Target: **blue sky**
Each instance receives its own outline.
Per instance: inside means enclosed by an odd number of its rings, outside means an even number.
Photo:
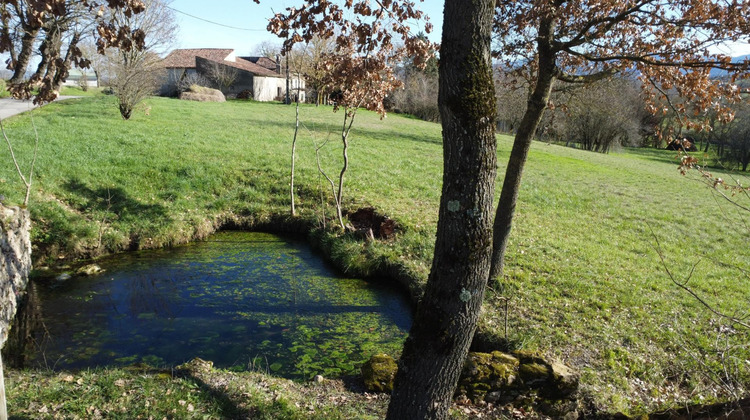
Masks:
[[[249,55],[255,52],[256,46],[264,41],[280,43],[279,39],[265,30],[268,20],[275,11],[282,12],[286,7],[300,5],[300,0],[261,0],[260,6],[251,0],[224,0],[208,2],[204,0],[172,0],[171,7],[181,12],[176,14],[180,31],[176,48],[233,48],[241,55]],[[418,5],[426,12],[435,28],[430,37],[434,42],[439,42],[441,32],[443,0],[426,0]],[[746,44],[739,44],[717,49],[717,51],[735,56],[750,54],[750,46]],[[221,24],[247,30],[229,28],[213,24],[185,15],[184,13]],[[415,32],[420,30],[416,27]]]
[[[279,38],[265,30],[269,18],[276,12],[281,12],[287,7],[301,4],[299,0],[261,0],[260,6],[251,0],[225,0],[208,2],[204,0],[173,0],[169,6],[178,11],[176,15],[180,30],[176,48],[234,48],[239,55],[248,55],[254,52],[256,46],[264,41],[280,42]],[[435,28],[430,37],[433,41],[439,42],[443,2],[438,0],[427,0],[419,5],[428,14]],[[234,29],[209,23],[185,14],[191,15],[207,20],[241,29]],[[419,32],[419,28],[415,28],[415,32]]]

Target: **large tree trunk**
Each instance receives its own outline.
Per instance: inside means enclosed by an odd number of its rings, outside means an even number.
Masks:
[[[52,57],[57,55],[59,52],[61,40],[60,38],[59,29],[52,23],[49,24],[53,26],[46,31],[46,35],[39,47],[39,50],[41,58],[34,76],[40,80],[44,77],[49,74]]]
[[[11,84],[19,83],[24,80],[24,76],[26,72],[33,50],[34,42],[40,29],[36,29],[25,32],[21,41],[21,49],[19,53],[17,61],[15,62],[14,73],[9,82]]]
[[[550,43],[554,29],[554,20],[551,18],[541,21],[539,35],[539,65],[537,83],[529,99],[527,109],[518,129],[508,163],[494,223],[494,231],[492,265],[488,280],[494,280],[502,275],[505,254],[510,234],[523,171],[531,143],[547,107],[554,80],[556,70],[555,57]]]
[[[496,107],[490,53],[491,29],[495,0],[446,0],[441,51],[439,100],[443,130],[444,156],[444,173],[434,258],[425,293],[418,307],[414,323],[404,347],[387,416],[389,420],[414,419],[445,419],[475,329],[484,295],[490,266],[492,229],[491,225],[496,171],[496,150],[495,123]]]

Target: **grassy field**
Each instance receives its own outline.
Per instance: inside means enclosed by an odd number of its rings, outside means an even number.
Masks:
[[[103,94],[103,88],[89,87],[85,92],[81,87],[75,86],[63,86],[60,90],[60,95],[65,96],[87,96],[85,97],[94,96],[98,96]]]
[[[678,174],[674,151],[630,150],[604,155],[535,142],[529,158],[507,260],[506,276],[492,286],[481,323],[483,330],[514,347],[540,351],[583,371],[583,392],[593,404],[605,410],[637,413],[686,402],[708,401],[731,396],[723,384],[730,378],[741,389],[750,384],[748,332],[729,327],[669,281],[655,248],[658,238],[668,266],[681,280],[696,266],[689,284],[711,304],[730,314],[747,312],[750,300],[750,249],[747,245],[750,217],[719,200],[704,185]],[[31,207],[36,224],[33,234],[40,266],[52,264],[60,257],[80,258],[129,249],[167,246],[202,237],[233,219],[251,226],[288,212],[288,173],[295,109],[284,105],[247,102],[191,103],[159,98],[150,99],[131,121],[122,121],[112,98],[99,96],[52,104],[33,113],[41,144]],[[354,275],[368,275],[385,264],[396,265],[415,282],[425,281],[431,261],[441,181],[440,125],[392,115],[382,121],[374,114],[360,111],[352,133],[351,167],[346,183],[344,204],[349,210],[370,205],[398,221],[400,227],[396,240],[366,243],[351,236],[329,232],[321,234],[333,261]],[[315,167],[314,144],[329,140],[321,158],[328,173],[335,174],[340,164],[339,134],[343,115],[324,107],[303,106],[297,177],[299,217],[318,227],[322,210],[332,215],[330,204],[321,209],[320,190],[330,196]],[[24,166],[30,161],[32,140],[31,115],[21,115],[4,122]],[[0,153],[0,191],[10,203],[22,201],[22,189],[5,150]],[[499,173],[503,173],[513,139],[499,135]],[[508,302],[508,336],[504,338],[505,298]]]

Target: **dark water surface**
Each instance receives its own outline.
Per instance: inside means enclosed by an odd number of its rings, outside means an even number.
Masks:
[[[398,355],[412,321],[409,304],[405,297],[392,286],[341,277],[302,242],[264,233],[222,232],[203,242],[168,250],[145,251],[119,255],[99,263],[106,271],[98,276],[36,282],[29,307],[19,318],[26,317],[26,353],[9,357],[31,367],[69,369],[130,364],[144,362],[154,366],[174,366],[196,357],[213,361],[216,367],[239,369],[257,369],[292,378],[309,378],[317,374],[331,377],[355,372],[376,351]]]

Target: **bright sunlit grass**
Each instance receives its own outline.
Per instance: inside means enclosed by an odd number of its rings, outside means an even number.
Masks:
[[[509,250],[505,278],[492,286],[481,328],[503,337],[504,307],[498,296],[509,298],[509,344],[542,351],[584,371],[584,389],[600,405],[611,410],[638,411],[701,396],[709,400],[722,393],[704,374],[724,369],[712,352],[717,337],[737,346],[731,355],[739,368],[736,377],[748,385],[747,334],[718,336],[722,322],[670,282],[655,249],[657,237],[662,246],[668,268],[683,280],[697,262],[690,285],[710,303],[728,314],[747,310],[750,301],[747,215],[714,198],[709,189],[678,174],[674,151],[630,150],[604,155],[535,142],[526,169]],[[94,97],[55,103],[35,112],[34,121],[40,133],[41,146],[31,208],[35,220],[34,241],[51,256],[77,256],[142,247],[166,246],[190,240],[233,218],[260,220],[288,212],[288,175],[294,120],[294,107],[252,102],[194,103],[158,98],[148,100],[149,114],[137,111],[131,121],[122,121],[112,97]],[[401,227],[394,242],[368,244],[349,238],[328,237],[329,252],[339,265],[359,274],[369,273],[384,260],[399,265],[417,281],[425,281],[431,261],[442,177],[441,126],[393,115],[381,121],[376,114],[360,111],[352,131],[351,164],[344,193],[346,207],[353,210],[369,205],[397,220]],[[343,116],[327,107],[303,106],[296,183],[300,216],[314,224],[320,211],[320,188],[329,197],[329,187],[320,180],[315,163],[314,143],[329,141],[321,158],[329,175],[336,175],[340,167],[340,133]],[[29,114],[6,120],[6,127],[24,164],[29,163],[32,134]],[[21,202],[23,191],[5,151],[0,152],[0,190],[10,202]],[[502,176],[513,139],[499,135],[500,172]]]

